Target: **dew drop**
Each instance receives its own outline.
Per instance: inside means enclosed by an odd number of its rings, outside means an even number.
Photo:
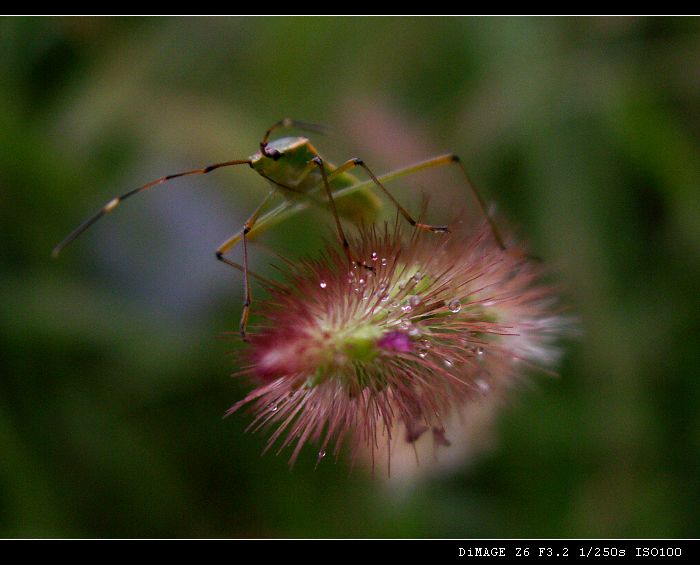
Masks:
[[[325,457],[326,455],[326,451],[324,450],[320,450],[318,454],[319,459],[321,459]]]
[[[456,313],[460,312],[461,308],[461,302],[457,299],[452,299],[448,304],[448,308],[452,313]]]
[[[421,297],[418,295],[411,295],[409,299],[409,304],[413,307],[417,307],[421,302]]]
[[[381,298],[381,302],[386,302],[388,301],[390,297],[389,294],[384,294]]]
[[[276,412],[278,409],[278,405],[275,403],[271,403],[268,405],[268,409],[272,412]]]
[[[404,301],[401,305],[401,310],[404,312],[408,312],[412,310],[412,305],[411,307],[410,301]]]
[[[387,264],[387,259],[383,257],[381,260],[381,264],[382,266],[386,266]]]
[[[407,332],[413,328],[413,326],[411,322],[406,320],[400,322],[399,326],[398,326],[400,330],[405,331]]]
[[[321,280],[319,284],[320,288],[325,289],[327,286],[327,282],[323,280]]]
[[[413,276],[413,281],[417,283],[421,281],[424,275],[421,272],[417,271]]]
[[[420,344],[417,349],[418,354],[421,358],[425,358],[428,354],[429,350],[433,347],[430,341],[426,339],[422,339],[421,341],[420,339]]]
[[[444,358],[446,359],[443,359],[443,365],[446,367],[444,368],[450,369],[454,367],[454,363],[448,358]]]
[[[487,379],[491,375],[487,371],[483,371],[478,374],[480,375],[474,381],[474,383],[478,389],[481,394],[484,395],[488,394],[491,390],[491,386]]]
[[[408,330],[408,334],[413,337],[417,336],[421,334],[421,332],[420,328],[416,326],[411,324],[411,326]]]
[[[375,262],[378,260],[378,253],[375,251],[371,253],[371,259],[374,263]]]
[[[482,358],[483,358],[485,354],[485,350],[482,346],[478,346],[475,350],[477,357]]]

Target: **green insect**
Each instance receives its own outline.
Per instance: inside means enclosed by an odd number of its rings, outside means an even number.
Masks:
[[[283,119],[275,123],[266,131],[258,151],[247,159],[226,161],[191,170],[164,176],[112,199],[73,231],[53,249],[52,256],[57,259],[62,250],[102,217],[113,211],[127,198],[173,179],[191,175],[206,174],[221,168],[239,165],[248,165],[271,184],[271,190],[246,221],[241,230],[221,244],[216,250],[217,259],[243,272],[244,276],[244,301],[240,324],[240,331],[244,341],[252,302],[250,277],[263,278],[248,269],[248,240],[257,233],[315,204],[328,206],[333,214],[339,239],[351,267],[356,266],[373,269],[354,255],[343,230],[341,219],[355,223],[374,221],[383,202],[372,189],[376,188],[384,194],[406,220],[417,229],[441,233],[449,232],[448,227],[420,223],[399,203],[385,187],[386,183],[426,169],[452,164],[459,167],[469,188],[490,225],[495,240],[501,248],[506,249],[494,222],[487,212],[484,201],[472,184],[459,158],[453,154],[438,156],[377,177],[360,158],[349,159],[338,167],[324,160],[306,137],[284,137],[270,141],[271,134],[279,128],[292,128],[305,131],[321,132],[325,129],[315,124],[289,119]],[[243,265],[238,264],[225,256],[241,242],[243,250]],[[359,167],[364,170],[370,180],[361,181],[349,172]],[[273,198],[280,193],[285,201],[266,212]]]

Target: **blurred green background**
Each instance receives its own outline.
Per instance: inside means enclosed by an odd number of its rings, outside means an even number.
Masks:
[[[2,18],[0,32],[0,536],[187,537],[698,537],[700,533],[700,300],[700,21],[681,18],[518,19],[368,18],[96,19]],[[70,229],[113,196],[166,173],[253,154],[265,128],[284,115],[331,125],[334,131],[314,142],[335,163],[359,155],[379,173],[442,152],[459,152],[479,187],[557,273],[568,303],[580,317],[584,337],[567,344],[559,379],[537,376],[497,418],[492,447],[453,471],[391,489],[380,479],[327,460],[314,472],[315,451],[307,448],[291,473],[285,456],[260,455],[265,436],[244,434],[247,416],[221,417],[248,387],[230,376],[238,341],[217,338],[237,328],[242,292],[240,275],[214,260],[214,247],[237,230],[267,189],[248,167],[182,179],[134,198],[76,242],[57,263],[49,259],[50,250]],[[468,202],[454,170],[429,172],[393,188],[414,211],[429,193],[433,215]],[[291,258],[315,253],[332,231],[325,216],[314,213],[270,230],[263,243]],[[254,268],[277,277],[269,251],[253,249]]]

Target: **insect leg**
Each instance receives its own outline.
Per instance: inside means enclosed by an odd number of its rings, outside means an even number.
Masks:
[[[326,172],[322,158],[317,155],[311,161],[319,168],[322,178],[324,187],[329,201],[343,249],[348,259],[351,268],[355,265],[360,265],[373,271],[372,267],[362,262],[355,259],[350,249],[349,243],[344,233],[330,186],[328,176]]]
[[[250,160],[234,160],[206,166],[202,168],[187,171],[168,175],[161,177],[142,186],[112,199],[93,215],[83,222],[53,249],[52,254],[52,258],[57,258],[63,249],[77,238],[98,220],[115,209],[124,200],[132,196],[155,186],[176,178],[190,175],[205,174],[220,168],[237,165],[246,164],[250,165]]]
[[[254,227],[250,235],[255,234],[283,222],[314,205],[321,205],[314,197],[297,201],[285,201],[278,206],[261,217]],[[377,179],[383,184],[387,184],[422,171],[454,163],[456,158],[452,155],[442,155],[401,168],[378,176]],[[366,180],[347,187],[334,190],[333,194],[336,200],[373,187],[375,183],[371,180]],[[494,223],[489,216],[485,214],[490,225],[496,241],[502,241]],[[341,171],[337,169],[327,174],[330,183]],[[307,192],[310,197],[318,190],[322,190],[321,186]],[[482,201],[477,195],[477,201],[481,203]],[[470,183],[469,188],[475,192]],[[484,206],[480,204],[481,209],[485,210]]]
[[[436,226],[417,222],[411,215],[386,188],[373,172],[369,168],[361,158],[353,158],[338,167],[329,177],[329,181],[337,175],[359,166],[363,168],[374,184],[387,196],[398,211],[411,225],[421,230],[439,233],[448,233],[450,229],[446,226]]]
[[[467,186],[480,207],[482,213],[489,224],[493,236],[498,245],[502,250],[506,250],[506,246],[494,220],[488,211],[484,199],[472,182],[467,172],[466,168],[459,157],[455,154],[451,154],[440,158],[448,161],[444,164],[456,163],[461,171]]]
[[[454,154],[448,154],[439,156],[387,173],[376,178],[377,182],[373,180],[374,184],[380,185],[415,173],[424,170],[453,164],[457,164],[462,174],[468,188],[488,223],[495,241],[502,250],[506,249],[503,239],[494,220],[488,212],[483,198],[471,181],[465,167],[458,156]],[[339,198],[356,191],[363,190],[369,183],[363,183],[336,191],[336,197]],[[335,175],[354,167],[351,160],[329,175],[330,181]]]
[[[244,279],[244,297],[243,308],[240,323],[240,330],[243,340],[247,342],[246,331],[252,300],[252,294],[250,284],[250,272],[248,266],[248,256],[247,235],[252,229],[262,212],[277,191],[274,188],[265,198],[246,221],[241,231],[227,240],[217,248],[216,253],[217,259],[233,267],[243,271]],[[223,256],[242,240],[243,250],[243,267]]]

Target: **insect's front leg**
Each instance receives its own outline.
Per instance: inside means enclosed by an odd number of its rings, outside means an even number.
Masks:
[[[243,308],[240,323],[240,332],[243,340],[248,342],[246,331],[252,303],[252,295],[250,281],[250,277],[251,273],[248,266],[248,235],[263,210],[277,191],[273,189],[246,221],[241,231],[221,244],[216,251],[216,257],[221,261],[233,267],[243,271],[244,279],[244,297]],[[242,270],[239,264],[225,257],[224,254],[232,250],[239,242],[242,242],[243,248],[243,263]]]

